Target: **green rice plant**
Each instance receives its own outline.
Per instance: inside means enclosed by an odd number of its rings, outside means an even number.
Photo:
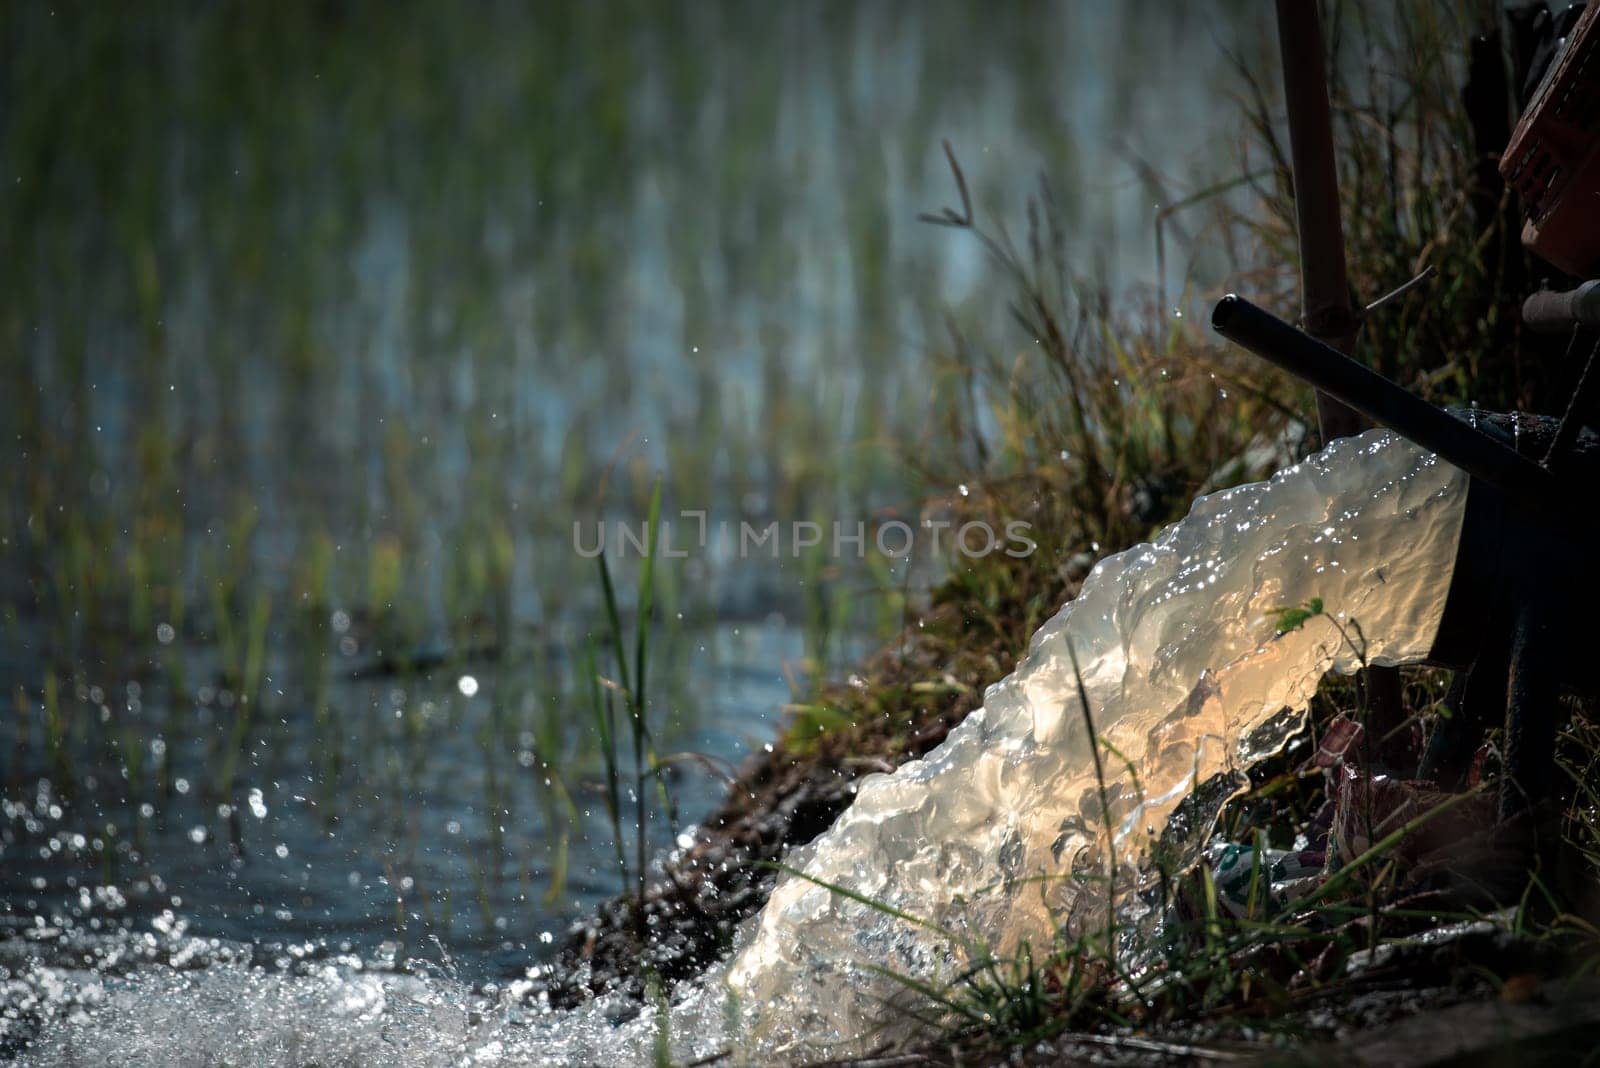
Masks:
[[[52,770],[57,789],[65,796],[73,796],[76,777],[73,773],[68,737],[69,728],[62,711],[57,676],[53,667],[47,667],[44,676],[43,691],[44,730],[47,759]]]
[[[632,864],[632,890],[636,921],[643,923],[642,908],[648,875],[650,814],[646,798],[652,791],[659,796],[670,830],[677,822],[668,784],[655,749],[649,715],[648,682],[651,618],[653,602],[656,547],[660,529],[661,483],[657,481],[651,495],[645,528],[646,540],[640,570],[631,656],[605,551],[596,555],[608,641],[618,679],[606,680],[598,674],[592,641],[586,650],[585,670],[595,671],[590,691],[592,715],[599,733],[606,774],[607,807],[617,848],[619,871],[627,889],[629,867],[622,841],[621,812],[621,762],[611,694],[621,703],[630,735],[632,762],[631,791],[634,803],[634,856]]]
[[[643,799],[646,792],[645,764],[649,735],[647,693],[647,656],[650,631],[655,553],[655,540],[659,526],[661,488],[658,480],[650,502],[647,523],[650,539],[642,565],[636,613],[633,684],[628,688],[628,706],[634,763],[634,793],[636,801],[636,871],[637,887],[636,902],[642,911],[646,876],[648,831],[647,814]],[[613,593],[609,597],[608,618],[616,622],[615,599]],[[655,762],[653,750],[649,760]],[[616,636],[620,644],[620,628]]]
[[[409,662],[416,637],[412,630],[404,592],[406,560],[404,547],[399,538],[391,534],[382,534],[367,545],[366,607],[376,653],[387,663],[397,665]]]
[[[337,789],[343,763],[343,728],[335,723],[330,704],[334,669],[331,647],[334,639],[332,590],[335,546],[327,531],[319,528],[307,534],[297,557],[295,574],[290,587],[292,609],[289,628],[295,639],[300,687],[310,703],[318,766],[315,780],[326,802]],[[332,807],[328,806],[329,820],[333,818]]]
[[[573,702],[587,710],[592,731],[580,731],[582,741],[602,741],[601,736],[611,734],[605,715],[595,716],[603,704],[592,639],[579,651],[573,680],[560,679],[545,642],[535,643],[532,656],[534,686],[524,699],[525,726],[516,744],[531,747],[518,752],[518,759],[534,776],[534,796],[540,810],[550,864],[550,880],[543,899],[552,908],[561,899],[568,876],[570,847],[573,833],[581,827],[582,817],[567,785],[568,769],[589,767],[590,753],[580,747],[578,753],[569,752],[568,737]],[[611,821],[612,843],[621,844],[614,763],[603,781],[602,805]],[[598,751],[615,755],[612,745],[599,744]],[[625,867],[619,869],[620,885],[627,886]]]
[[[903,630],[907,622],[907,614],[910,603],[912,568],[909,561],[903,567],[901,576],[896,577],[890,557],[875,552],[867,552],[865,560],[871,583],[869,598],[872,621],[869,633],[881,640],[886,640]]]
[[[154,585],[150,559],[140,541],[136,536],[127,552],[126,562],[128,587],[130,596],[128,610],[129,630],[141,640],[148,642],[153,635],[154,629],[152,589]]]
[[[490,699],[490,712],[479,728],[478,739],[484,772],[484,792],[482,809],[485,822],[485,830],[496,868],[495,876],[498,881],[499,865],[504,854],[505,820],[510,814],[510,797],[500,771],[500,756],[506,748],[498,728],[497,715],[500,699],[498,693]],[[419,746],[418,766],[422,759]]]
[[[541,899],[546,908],[555,907],[565,894],[569,875],[569,857],[571,834],[569,829],[563,828],[557,835],[553,858],[551,862],[549,884]],[[546,813],[546,826],[555,826],[557,822]]]
[[[166,682],[165,712],[161,730],[163,741],[161,758],[157,773],[157,787],[162,799],[170,799],[174,791],[172,765],[180,731],[180,712],[190,700],[185,659],[184,629],[186,600],[183,583],[179,582],[171,586],[166,625],[171,629],[166,633],[170,640],[160,643],[159,658]]]
[[[232,797],[239,761],[248,748],[252,729],[257,720],[262,699],[262,682],[272,604],[271,596],[264,590],[258,590],[251,603],[237,665],[231,672],[235,693],[234,718],[221,760],[221,767],[216,782],[217,797],[228,798]]]
[[[145,759],[147,748],[142,702],[136,705],[124,698],[113,712],[113,718],[118,724],[116,741],[117,753],[128,787],[126,794],[127,805],[130,811],[137,811],[137,801],[144,795],[145,779]]]
[[[12,688],[12,703],[17,742],[22,753],[33,750],[35,725],[37,718],[25,687],[19,683]],[[8,789],[21,785],[23,773],[16,761],[8,762],[3,779],[3,786]]]
[[[495,931],[495,919],[490,888],[490,881],[477,854],[469,853],[468,859],[480,921],[486,934]],[[427,896],[424,892],[422,900],[427,901]],[[500,851],[496,847],[495,854]]]
[[[672,1053],[670,1007],[661,978],[651,969],[646,977],[645,999],[652,1013],[655,1026],[652,1037],[652,1062],[655,1068],[670,1068],[673,1064]]]
[[[825,534],[822,541],[803,550],[801,558],[801,575],[803,614],[803,637],[809,686],[814,687],[817,680],[827,677],[833,666],[836,645],[853,612],[854,599],[840,567],[833,559]],[[819,520],[815,523],[821,531],[831,530],[831,523]]]
[[[625,891],[630,884],[621,817],[622,804],[618,763],[619,750],[616,737],[615,708],[612,688],[602,686],[595,650],[595,644],[592,636],[584,645],[580,667],[581,677],[586,680],[589,706],[604,765],[605,776],[603,802],[610,823],[620,885]]]

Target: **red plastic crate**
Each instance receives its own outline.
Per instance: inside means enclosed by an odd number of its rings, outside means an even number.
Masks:
[[[1589,277],[1600,267],[1600,135],[1600,28],[1600,0],[1589,4],[1570,33],[1567,44],[1536,91],[1501,158],[1500,170],[1507,183],[1520,194],[1530,215],[1522,234],[1523,243],[1539,256],[1570,274]]]

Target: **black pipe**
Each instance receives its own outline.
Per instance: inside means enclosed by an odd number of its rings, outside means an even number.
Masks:
[[[1352,305],[1348,281],[1324,45],[1318,0],[1277,0],[1276,8],[1281,64],[1288,123],[1301,276],[1303,320],[1309,333],[1345,353],[1353,351],[1360,323]],[[1358,413],[1329,394],[1319,391],[1316,400],[1322,443],[1361,432],[1366,426]]]
[[[1237,295],[1230,294],[1217,303],[1211,321],[1217,332],[1453,464],[1502,491],[1507,497],[1545,512],[1558,507],[1554,479],[1547,470],[1503,444]]]

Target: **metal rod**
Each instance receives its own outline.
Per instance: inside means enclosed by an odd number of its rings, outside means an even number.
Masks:
[[[1545,468],[1364,366],[1237,295],[1227,295],[1215,307],[1211,322],[1217,332],[1332,396],[1381,425],[1391,429],[1505,493],[1510,498],[1546,511],[1556,506],[1554,478]]]
[[[1504,718],[1503,756],[1505,769],[1499,796],[1499,817],[1505,822],[1537,806],[1551,791],[1558,720],[1556,712],[1562,689],[1563,642],[1556,632],[1567,615],[1553,605],[1559,588],[1547,583],[1526,591],[1517,606],[1512,628],[1507,700]]]
[[[1347,270],[1324,44],[1317,0],[1277,0],[1277,21],[1289,130],[1301,271],[1303,318],[1308,332],[1344,354],[1353,353],[1361,321],[1351,299]],[[1404,719],[1398,670],[1375,666],[1367,674],[1370,737],[1385,737]],[[1315,395],[1321,443],[1358,433],[1368,426],[1358,413],[1324,390]],[[1389,754],[1381,751],[1374,755],[1385,760]]]
[[[1432,279],[1437,273],[1436,268],[1430,264],[1414,277],[1370,303],[1365,308],[1362,315],[1363,319],[1382,309],[1403,296],[1418,286]]]
[[[1547,469],[1559,474],[1571,458],[1571,448],[1583,426],[1589,418],[1595,403],[1596,390],[1600,390],[1600,374],[1596,374],[1596,364],[1600,357],[1600,339],[1597,339],[1586,361],[1554,437],[1542,462]]]
[[[1567,292],[1542,291],[1525,298],[1522,309],[1523,322],[1533,331],[1543,333],[1559,333],[1585,327],[1600,327],[1600,280],[1591,280]]]
[[[1352,353],[1359,326],[1349,292],[1322,31],[1316,0],[1277,0],[1277,22],[1288,118],[1302,285],[1303,319],[1308,333],[1343,353]],[[1317,411],[1323,442],[1360,432],[1367,425],[1356,412],[1321,390],[1317,395]]]

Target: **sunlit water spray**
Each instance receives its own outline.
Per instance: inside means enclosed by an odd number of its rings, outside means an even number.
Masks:
[[[894,1024],[889,1002],[905,1000],[906,986],[882,970],[933,982],[959,971],[976,953],[1015,954],[1023,942],[1043,948],[1062,925],[1105,924],[1106,811],[1110,817],[1122,920],[1138,920],[1146,907],[1137,895],[1159,876],[1149,850],[1179,803],[1195,789],[1282,748],[1327,670],[1419,660],[1432,646],[1450,583],[1465,498],[1465,475],[1385,431],[1347,440],[1267,481],[1206,496],[1155,540],[1101,561],[1074,600],[1036,632],[1018,669],[987,692],[984,708],[972,714],[930,756],[863,783],[857,799],[828,833],[791,859],[810,879],[788,876],[775,890],[752,939],[733,964],[728,980],[747,1005],[761,1006],[755,1032],[777,1045],[843,1043]],[[1332,613],[1280,637],[1274,632],[1273,609],[1317,599]],[[822,881],[939,925],[957,936],[954,940],[833,892]],[[1086,699],[1100,740],[1107,795],[1102,803],[1084,708]],[[1176,867],[1195,859],[1209,829],[1209,820],[1177,845]]]
[[[808,876],[782,879],[731,963],[684,990],[663,1024],[651,1012],[617,1027],[601,1005],[566,1014],[529,1012],[514,990],[484,996],[443,980],[373,976],[339,963],[292,976],[233,966],[185,975],[144,974],[105,983],[98,1012],[52,1026],[40,1050],[47,1063],[172,1063],[175,1043],[244,1065],[379,1060],[403,1063],[602,1062],[649,1060],[664,1039],[676,1058],[691,1059],[734,1045],[751,1057],[843,1051],[908,1020],[888,1006],[907,989],[884,969],[934,983],[959,971],[973,953],[1045,945],[1062,924],[1084,926],[1105,919],[1106,824],[1070,649],[1075,656],[1102,748],[1122,917],[1138,921],[1155,872],[1147,850],[1186,795],[1282,747],[1326,671],[1421,660],[1432,645],[1450,582],[1466,495],[1464,474],[1381,430],[1342,442],[1271,480],[1210,495],[1154,541],[1101,561],[1075,600],[1039,629],[1016,672],[987,691],[986,702],[927,757],[863,782],[856,802],[825,835],[790,858]],[[1277,638],[1270,610],[1320,597],[1331,615]],[[954,932],[955,940],[812,882],[828,882]],[[1209,826],[1178,839],[1180,862],[1196,855]]]

